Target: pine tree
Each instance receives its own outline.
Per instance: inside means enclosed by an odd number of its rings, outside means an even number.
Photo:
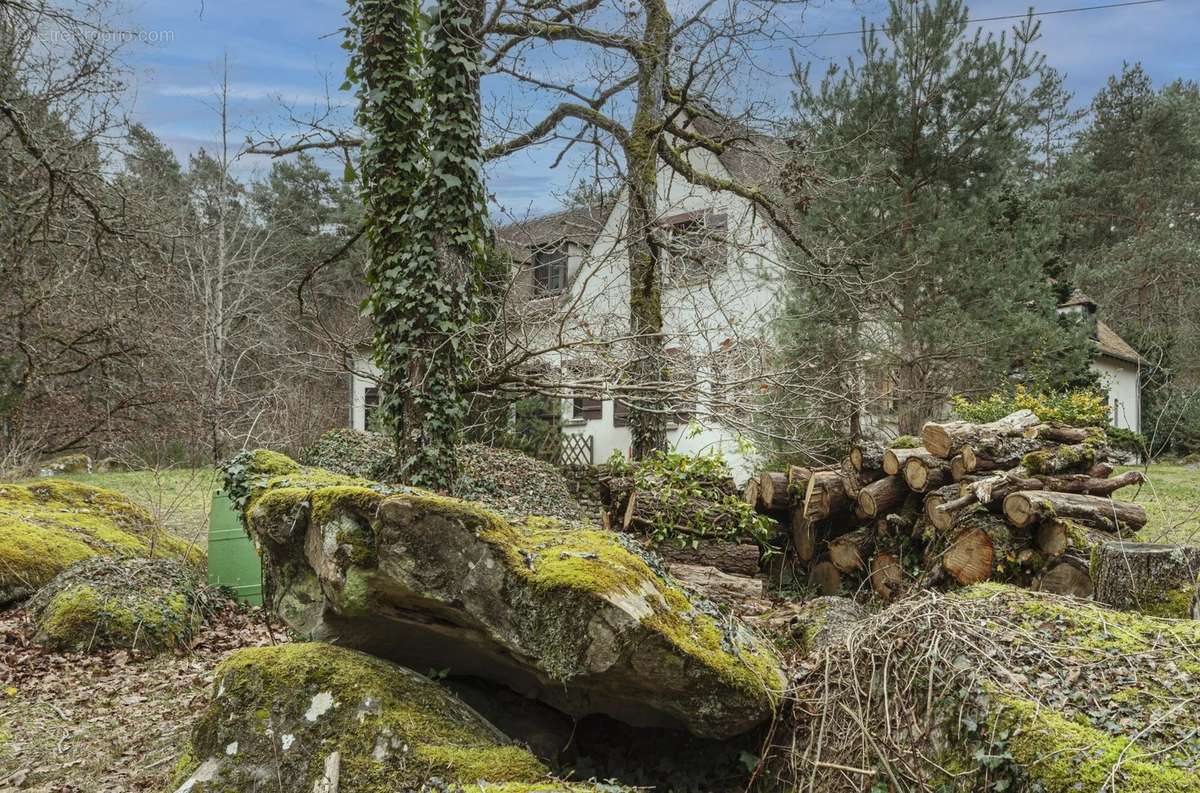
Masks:
[[[1200,334],[1200,89],[1195,82],[1175,81],[1157,90],[1140,64],[1127,65],[1092,100],[1090,120],[1055,181],[1063,219],[1062,259],[1082,288],[1101,306],[1105,319],[1148,361],[1143,371],[1143,427],[1164,435],[1180,432],[1179,417],[1200,413],[1200,352],[1194,341]],[[1188,436],[1200,438],[1200,415],[1194,416]]]
[[[1033,49],[1039,30],[1031,18],[999,37],[970,31],[962,0],[930,0],[920,3],[894,1],[882,30],[865,29],[859,54],[843,68],[834,67],[815,85],[806,66],[796,74],[797,136],[804,146],[798,167],[817,176],[807,216],[807,237],[821,248],[822,270],[800,266],[790,286],[789,319],[782,324],[785,350],[820,373],[838,372],[839,386],[822,412],[857,429],[859,416],[895,410],[899,432],[913,433],[955,393],[989,391],[1017,377],[1056,384],[1086,370],[1087,346],[1081,329],[1060,326],[1044,265],[1052,256],[1053,226],[1031,183],[1035,135],[1065,103],[1054,74]]]

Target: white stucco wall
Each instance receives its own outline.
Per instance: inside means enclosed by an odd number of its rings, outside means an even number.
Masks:
[[[351,377],[349,418],[350,428],[362,431],[366,429],[365,410],[365,396],[368,388],[376,387],[379,370],[372,361],[370,353],[361,352],[356,354],[352,363],[353,371]]]
[[[1093,363],[1092,367],[1100,376],[1102,386],[1107,392],[1113,425],[1141,433],[1140,410],[1141,412],[1139,376],[1136,364],[1101,354]]]
[[[782,280],[778,252],[782,249],[773,229],[748,200],[696,186],[664,165],[659,171],[658,217],[662,218],[698,210],[726,216],[727,266],[704,283],[663,288],[665,345],[701,360],[731,345],[754,344],[764,339],[777,307],[777,288]],[[627,197],[621,195],[590,251],[573,245],[569,252],[569,286],[566,294],[529,301],[532,339],[541,333],[539,322],[544,324],[546,333],[581,339],[612,339],[629,333],[629,258],[623,244],[628,207]],[[740,482],[751,474],[750,461],[740,453],[738,435],[722,428],[717,418],[697,411],[694,423],[671,428],[667,440],[674,450],[691,453],[718,451],[725,455]],[[629,427],[614,427],[612,398],[604,399],[601,419],[588,421],[573,420],[571,400],[562,402],[564,433],[592,435],[594,463],[604,462],[615,450],[628,456],[631,440]],[[353,428],[363,429],[365,389],[374,385],[375,368],[364,354],[356,359],[349,416]],[[693,168],[723,179],[730,176],[715,154],[696,148],[686,153]],[[552,315],[556,311],[571,311],[570,322],[560,325]],[[557,366],[570,362],[570,351],[553,361]]]

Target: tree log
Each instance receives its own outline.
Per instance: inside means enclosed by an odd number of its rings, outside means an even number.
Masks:
[[[988,424],[977,424],[961,421],[943,423],[927,422],[922,429],[921,437],[925,448],[935,456],[948,459],[960,451],[963,446],[977,444],[983,439],[993,439],[1010,436],[1033,436],[1040,421],[1030,410],[1020,410]]]
[[[1003,501],[1003,512],[1012,524],[1018,527],[1028,527],[1040,520],[1048,518],[1064,518],[1074,520],[1091,527],[1118,533],[1124,533],[1142,528],[1147,522],[1146,510],[1138,504],[1118,501],[1098,496],[1038,490],[1034,491],[1019,491],[1008,494]]]
[[[816,530],[813,522],[804,516],[802,509],[798,508],[792,511],[791,522],[791,530],[793,547],[797,557],[800,561],[806,562],[811,561],[815,554],[816,542]]]
[[[760,567],[760,550],[757,545],[726,542],[702,542],[695,547],[679,547],[668,543],[657,546],[655,550],[668,564],[687,564],[712,567],[727,573],[746,576],[753,576],[758,574]]]
[[[788,479],[787,474],[781,472],[765,471],[759,476],[759,501],[763,509],[767,511],[781,511],[789,508],[791,501],[788,486]]]
[[[965,585],[987,580],[992,577],[996,561],[1004,558],[1012,541],[1010,529],[1002,518],[980,507],[974,507],[957,514],[951,530],[953,536],[942,558],[942,567],[957,583]]]
[[[883,475],[883,460],[885,449],[881,444],[873,443],[860,443],[851,447],[849,457],[852,468],[861,475],[866,475],[869,482]]]
[[[923,503],[925,515],[937,530],[944,532],[950,530],[954,521],[954,515],[961,507],[952,510],[940,508],[945,504],[957,499],[960,487],[956,484],[949,484],[929,492],[924,497]],[[964,508],[969,504],[963,504]]]
[[[904,462],[910,457],[915,455],[928,454],[927,450],[922,447],[914,447],[910,448],[890,448],[885,451],[883,461],[883,468],[886,475],[897,475],[901,474]]]
[[[882,478],[863,487],[858,493],[858,502],[865,516],[869,518],[882,516],[890,512],[896,507],[903,503],[909,492],[903,477],[896,475]]]
[[[1106,532],[1088,527],[1065,518],[1051,518],[1040,521],[1034,533],[1035,544],[1046,557],[1053,558],[1061,555],[1072,549],[1080,555],[1089,555],[1092,548],[1113,541],[1113,535]]]
[[[836,514],[849,511],[852,503],[846,493],[844,479],[840,471],[816,471],[810,478],[806,490],[803,509],[805,517],[811,520],[824,520]]]
[[[904,586],[904,573],[900,557],[889,552],[879,552],[872,556],[869,567],[869,578],[872,589],[878,598],[886,602],[893,600],[903,592]]]
[[[771,609],[771,602],[765,597],[763,580],[752,576],[727,573],[715,567],[680,563],[669,563],[668,571],[689,589],[698,593],[715,603],[725,606],[739,616],[764,613]]]
[[[1092,557],[1094,564],[1092,571],[1096,600],[1117,609],[1132,609],[1161,616],[1180,618],[1190,617],[1191,606],[1200,580],[1200,547],[1127,542],[1109,542],[1095,548]]]
[[[842,582],[841,575],[836,566],[827,560],[823,560],[812,566],[809,577],[810,584],[814,586],[824,595],[834,595],[840,592]]]
[[[667,527],[672,527],[682,534],[700,535],[692,526],[698,523],[720,530],[734,530],[741,518],[719,503],[698,497],[675,498],[667,499],[656,493],[648,491],[634,491],[629,494],[624,515],[620,525],[626,533],[635,529],[650,532]]]
[[[864,568],[873,548],[874,542],[873,530],[869,527],[864,527],[844,534],[830,541],[828,552],[830,562],[842,573],[850,573]]]
[[[1043,449],[1046,445],[1044,441],[1034,438],[1005,436],[996,438],[984,438],[973,444],[964,445],[959,453],[963,456],[965,473],[972,473],[980,471],[1006,470],[1018,465],[1027,454]]]
[[[950,480],[949,463],[945,460],[937,457],[927,452],[908,456],[904,461],[902,471],[905,481],[910,489],[915,492],[922,493],[940,487]]]
[[[1104,429],[1096,427],[1078,427],[1054,424],[1042,424],[1037,427],[1035,437],[1044,441],[1065,444],[1076,444],[1091,440],[1098,440],[1105,436]]]
[[[1052,564],[1048,565],[1034,585],[1036,590],[1086,599],[1092,597],[1093,585],[1087,558],[1070,553],[1067,553],[1057,558]]]
[[[752,477],[747,482],[742,492],[743,501],[752,508],[758,508],[760,501],[759,495],[760,487],[758,479]]]

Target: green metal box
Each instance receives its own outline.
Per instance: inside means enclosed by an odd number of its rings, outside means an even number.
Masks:
[[[254,544],[245,533],[239,516],[226,494],[219,490],[214,492],[210,509],[208,544],[208,584],[215,586],[224,586],[234,590],[238,599],[257,606],[262,606],[262,582],[261,559]]]

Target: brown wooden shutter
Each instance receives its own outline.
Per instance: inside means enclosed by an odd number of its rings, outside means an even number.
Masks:
[[[615,427],[627,427],[630,423],[631,408],[628,404],[620,400],[614,400],[614,416],[613,423]]]
[[[573,401],[573,418],[577,419],[592,420],[599,420],[602,416],[602,403],[600,400],[577,397]]]

